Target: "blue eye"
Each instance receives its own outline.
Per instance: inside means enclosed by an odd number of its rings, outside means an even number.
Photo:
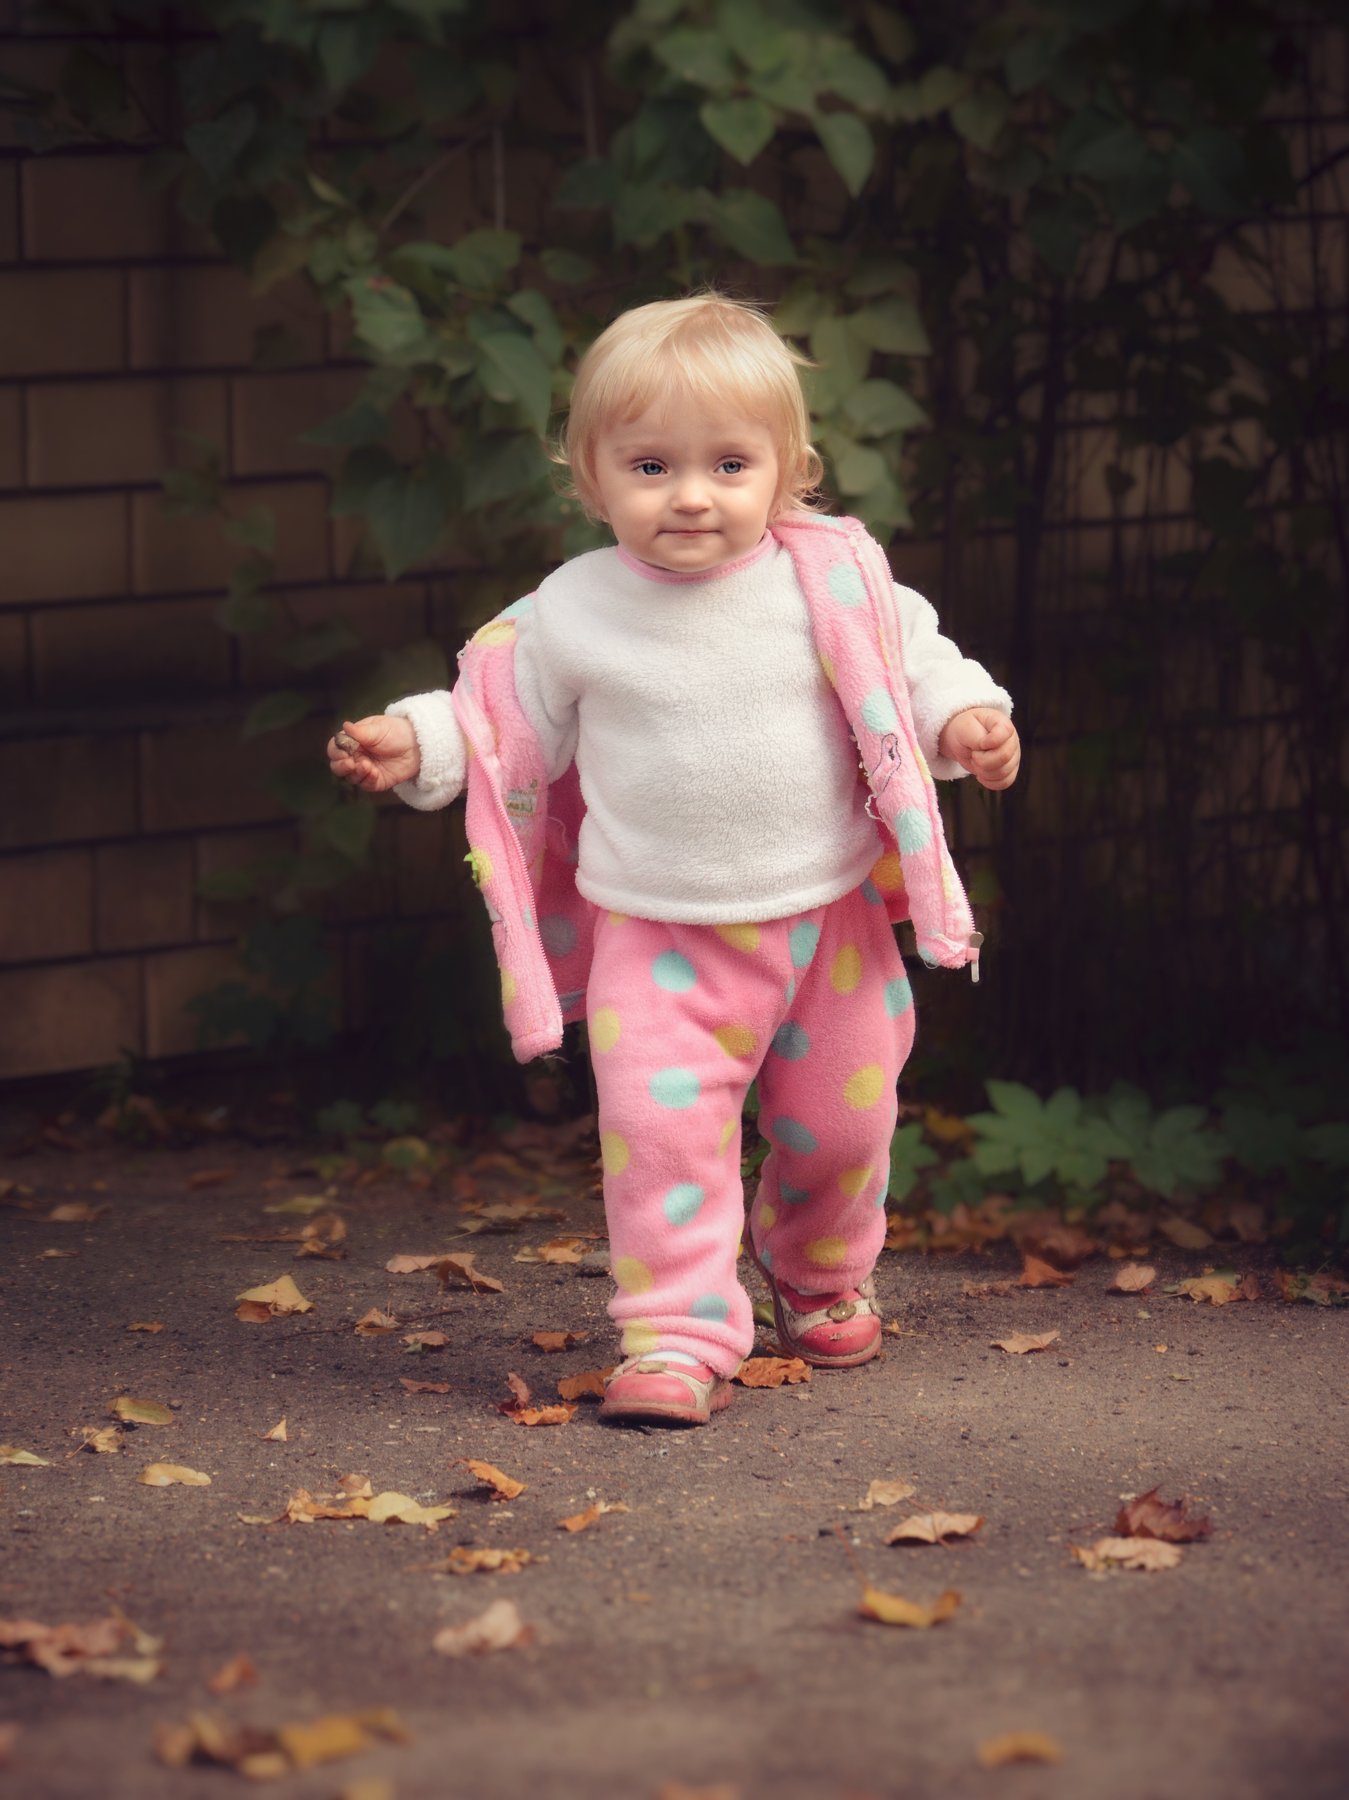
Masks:
[[[733,474],[737,474],[744,471],[745,465],[743,460],[734,458],[724,459],[719,466],[722,470]]]
[[[646,459],[636,465],[637,471],[642,474],[659,474],[663,472],[663,465],[654,459]]]

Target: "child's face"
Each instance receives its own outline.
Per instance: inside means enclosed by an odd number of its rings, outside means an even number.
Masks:
[[[634,420],[613,422],[598,438],[594,467],[602,515],[625,550],[643,561],[674,572],[693,573],[711,569],[751,550],[761,540],[779,490],[779,462],[772,433],[762,424],[712,411],[705,403],[691,402],[653,408]]]

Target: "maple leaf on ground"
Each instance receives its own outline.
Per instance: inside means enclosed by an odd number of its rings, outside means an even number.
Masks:
[[[1065,1269],[1074,1269],[1101,1249],[1099,1242],[1079,1226],[1063,1220],[1057,1213],[1045,1211],[1016,1215],[1008,1223],[1008,1234],[1024,1255],[1029,1253]]]
[[[456,1545],[449,1553],[443,1566],[445,1572],[457,1575],[484,1573],[517,1574],[537,1559],[529,1550],[522,1548],[473,1548]]]
[[[562,1529],[574,1534],[588,1529],[607,1513],[616,1512],[629,1512],[630,1508],[624,1503],[610,1503],[597,1499],[591,1506],[558,1522],[558,1529]]]
[[[538,1248],[527,1246],[516,1253],[513,1260],[524,1263],[540,1261],[553,1264],[580,1264],[588,1241],[584,1237],[570,1236],[553,1239]]]
[[[747,1358],[733,1379],[740,1384],[752,1388],[774,1388],[808,1382],[812,1379],[812,1368],[799,1357],[762,1356]]]
[[[199,1762],[230,1768],[252,1780],[274,1779],[363,1752],[380,1739],[406,1743],[409,1737],[397,1714],[388,1708],[374,1708],[351,1715],[331,1715],[269,1729],[239,1724],[201,1712],[193,1713],[184,1725],[161,1723],[155,1730],[154,1747],[160,1762],[175,1769]]]
[[[1159,1219],[1157,1223],[1157,1230],[1175,1246],[1184,1249],[1206,1249],[1213,1241],[1211,1234],[1200,1225],[1179,1215],[1172,1214]]]
[[[284,1442],[288,1441],[287,1423],[284,1417],[270,1430],[260,1435],[262,1441],[269,1441]]]
[[[495,1278],[484,1274],[476,1268],[473,1252],[441,1256],[433,1266],[441,1288],[447,1288],[452,1277],[456,1277],[464,1281],[476,1292],[504,1292],[504,1284]]]
[[[995,1279],[979,1282],[963,1279],[961,1292],[964,1297],[978,1298],[1005,1297],[1013,1293],[1020,1283],[1011,1279]]]
[[[1177,1566],[1183,1556],[1179,1544],[1143,1539],[1116,1536],[1100,1538],[1089,1548],[1070,1545],[1071,1555],[1091,1572],[1097,1573],[1113,1569],[1152,1572]]]
[[[384,1335],[400,1330],[400,1322],[396,1317],[377,1308],[371,1308],[355,1323],[354,1330],[357,1335],[368,1336]]]
[[[1157,1271],[1154,1267],[1131,1261],[1123,1264],[1116,1272],[1114,1277],[1107,1288],[1107,1292],[1120,1293],[1145,1293],[1155,1280]]]
[[[406,1377],[399,1377],[400,1384],[407,1393],[414,1394],[424,1393],[447,1394],[451,1391],[449,1382],[439,1381],[421,1381]]]
[[[1014,1333],[1005,1339],[992,1341],[992,1346],[1003,1350],[1009,1354],[1022,1355],[1044,1350],[1059,1339],[1060,1333],[1056,1330],[1038,1334]]]
[[[197,1487],[211,1485],[211,1478],[204,1473],[181,1465],[166,1463],[153,1463],[142,1470],[137,1479],[138,1484],[156,1487],[181,1485]]]
[[[432,1640],[432,1649],[440,1654],[455,1657],[480,1656],[507,1649],[521,1647],[533,1641],[536,1634],[534,1627],[523,1622],[514,1603],[508,1600],[499,1600],[488,1607],[484,1613],[462,1625],[443,1627]]]
[[[77,1428],[82,1441],[76,1448],[102,1454],[115,1454],[122,1448],[123,1434],[117,1425],[103,1427],[86,1426]]]
[[[108,1411],[121,1421],[137,1425],[171,1425],[174,1421],[174,1416],[170,1408],[160,1403],[123,1394],[109,1406]]]
[[[532,1406],[530,1388],[517,1374],[509,1373],[506,1380],[511,1391],[511,1399],[497,1403],[497,1410],[517,1423],[526,1426],[544,1426],[561,1425],[570,1421],[576,1410],[576,1403],[566,1402],[556,1405]]]
[[[928,1513],[915,1515],[900,1522],[886,1535],[884,1542],[888,1545],[905,1542],[939,1544],[952,1537],[969,1537],[983,1526],[984,1518],[980,1515],[966,1515],[935,1511]]]
[[[589,1341],[590,1334],[586,1332],[558,1331],[534,1331],[531,1342],[545,1352],[560,1352]]]
[[[865,1495],[859,1503],[858,1510],[870,1510],[878,1506],[890,1506],[910,1497],[917,1491],[913,1483],[900,1479],[876,1479],[871,1482]]]
[[[139,1321],[128,1324],[125,1329],[130,1332],[157,1334],[163,1332],[165,1328],[163,1322],[155,1321]]]
[[[244,1291],[235,1297],[238,1304],[235,1316],[249,1322],[261,1322],[265,1319],[312,1311],[314,1304],[303,1296],[290,1275],[286,1274],[271,1283]]]
[[[473,1459],[457,1459],[481,1482],[493,1489],[493,1499],[513,1500],[526,1491],[527,1484],[509,1476],[491,1463]]]
[[[1073,1284],[1075,1276],[1029,1253],[1025,1253],[1022,1271],[1016,1282],[1017,1287],[1028,1288],[1060,1287]]]
[[[1211,1536],[1211,1522],[1208,1516],[1187,1517],[1188,1498],[1184,1496],[1176,1501],[1166,1502],[1159,1499],[1159,1489],[1155,1488],[1123,1505],[1113,1527],[1117,1536],[1159,1539],[1177,1543],[1199,1540]]]
[[[79,1673],[126,1675],[130,1672],[119,1667],[124,1660],[116,1656],[126,1640],[139,1635],[123,1614],[115,1613],[84,1624],[69,1623],[51,1627],[29,1619],[0,1620],[0,1648],[17,1651],[17,1660],[31,1662],[57,1678]],[[143,1673],[131,1677],[144,1680]],[[158,1673],[160,1665],[156,1663],[153,1672]]]
[[[414,1331],[404,1337],[403,1342],[411,1353],[420,1353],[445,1348],[448,1342],[446,1334],[439,1331]]]
[[[864,1588],[858,1610],[862,1617],[884,1624],[920,1629],[927,1629],[951,1617],[961,1604],[961,1595],[955,1590],[945,1590],[931,1606],[909,1601],[899,1596],[884,1592],[868,1584]]]
[[[256,1668],[247,1654],[241,1652],[220,1667],[207,1680],[206,1685],[211,1694],[222,1695],[233,1692],[241,1687],[255,1684],[258,1678]]]
[[[9,1444],[0,1444],[0,1464],[31,1466],[49,1466],[49,1459],[41,1458],[34,1453]]]
[[[1014,1762],[1028,1761],[1054,1763],[1062,1760],[1062,1748],[1054,1738],[1040,1731],[1023,1730],[1003,1734],[982,1743],[977,1749],[977,1761],[985,1768],[1001,1767]]]
[[[1311,1275],[1278,1270],[1275,1275],[1275,1283],[1280,1299],[1290,1302],[1305,1301],[1321,1306],[1334,1306],[1349,1298],[1349,1280],[1327,1273]]]
[[[603,1399],[605,1383],[617,1365],[610,1365],[605,1368],[585,1371],[558,1381],[557,1392],[562,1400],[572,1402],[584,1398]]]

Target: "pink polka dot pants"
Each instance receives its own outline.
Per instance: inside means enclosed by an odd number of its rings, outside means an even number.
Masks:
[[[771,1145],[750,1222],[756,1251],[775,1276],[805,1293],[825,1294],[853,1286],[871,1272],[884,1239],[890,1144],[896,1120],[896,1082],[913,1040],[913,997],[884,907],[870,882],[831,904],[784,919],[741,925],[680,925],[605,914],[597,922],[587,1000],[591,1053],[597,1083],[606,1211],[617,1294],[609,1307],[628,1355],[660,1348],[689,1352],[723,1375],[731,1375],[754,1343],[751,1304],[737,1276],[737,1250],[744,1221],[739,1122],[748,1086],[758,1076],[761,1131]]]

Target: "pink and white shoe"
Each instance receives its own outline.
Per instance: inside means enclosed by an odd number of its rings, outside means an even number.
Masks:
[[[747,1230],[744,1239],[747,1254],[767,1283],[772,1301],[777,1335],[783,1351],[819,1368],[844,1368],[857,1366],[875,1358],[881,1350],[882,1324],[873,1281],[868,1275],[858,1286],[826,1294],[805,1294],[776,1279],[760,1261]]]
[[[730,1383],[704,1364],[666,1358],[657,1350],[643,1356],[628,1357],[610,1376],[597,1417],[608,1423],[642,1423],[691,1426],[707,1424],[712,1414],[725,1408],[731,1401]]]

